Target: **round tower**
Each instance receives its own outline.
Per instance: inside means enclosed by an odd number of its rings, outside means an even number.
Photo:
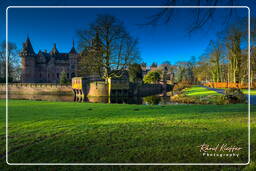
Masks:
[[[34,83],[36,78],[35,77],[36,57],[35,59],[36,55],[31,44],[29,37],[27,37],[27,39],[25,43],[23,43],[23,48],[19,55],[21,56],[22,60],[22,82],[25,83]]]

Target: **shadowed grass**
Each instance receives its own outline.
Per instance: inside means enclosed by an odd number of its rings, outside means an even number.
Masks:
[[[12,100],[9,103],[9,162],[30,162],[34,163],[47,162],[90,162],[147,162],[192,162],[247,162],[247,105],[240,104],[232,105],[175,105],[162,107],[158,106],[134,105],[106,104],[77,103],[67,102],[56,102]],[[238,146],[243,148],[239,158],[215,158],[203,157],[197,146],[204,143],[213,145],[225,143]],[[4,159],[5,149],[4,142],[1,141],[1,147],[0,154]],[[255,129],[255,114],[252,112],[252,129]],[[0,101],[0,109],[2,114],[4,107],[4,101]],[[1,128],[4,128],[4,118],[1,114]],[[1,132],[0,138],[4,140],[4,132]],[[71,168],[73,171],[76,167],[79,171],[79,166]],[[197,170],[195,166],[189,170]],[[251,141],[255,140],[255,136],[253,136]],[[251,109],[256,109],[253,105]]]

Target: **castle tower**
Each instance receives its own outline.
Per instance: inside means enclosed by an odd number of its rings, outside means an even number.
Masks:
[[[61,52],[60,54],[57,48],[56,43],[54,43],[53,46],[52,50],[49,53],[51,57],[50,58],[50,62],[48,63],[47,70],[48,80],[53,83],[59,83],[60,78],[62,71],[67,72],[65,68],[66,68],[65,63],[61,62],[62,63],[57,62],[57,60],[60,61],[64,61],[60,59],[62,58],[62,53]]]
[[[69,65],[70,63],[69,70],[68,79],[72,79],[70,78],[77,76],[78,60],[78,55],[75,49],[74,40],[72,42],[72,47],[69,53]]]
[[[35,75],[36,59],[36,55],[34,51],[31,43],[29,38],[28,36],[26,40],[23,44],[23,48],[19,55],[21,56],[22,60],[22,82],[25,83],[34,83],[35,81]]]
[[[59,53],[56,46],[56,43],[54,43],[54,45],[50,53],[50,54],[54,56],[58,54]]]
[[[74,46],[75,46],[74,43],[74,39],[72,42],[72,47],[69,53],[70,54],[77,54],[77,53]]]

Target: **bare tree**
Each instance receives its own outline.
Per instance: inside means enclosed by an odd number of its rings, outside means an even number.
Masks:
[[[216,15],[217,8],[191,8],[191,12],[189,13],[189,17],[194,19],[190,27],[189,28],[188,32],[191,33],[196,30],[203,28],[206,24],[213,20]],[[165,0],[163,4],[163,6],[231,6],[236,5],[238,4],[238,0]],[[178,11],[176,8],[162,8],[155,14],[149,17],[149,20],[144,24],[146,25],[150,25],[165,24],[170,23],[174,20],[177,15]],[[226,8],[224,12],[224,17],[217,19],[219,20],[224,24],[228,23],[234,14],[234,9],[230,8]]]
[[[191,62],[189,61],[180,61],[182,62],[177,62],[176,65],[176,81],[179,82],[186,82],[193,83],[194,79],[193,66]]]
[[[223,46],[219,41],[215,42],[211,41],[210,44],[210,50],[209,54],[210,62],[212,77],[213,82],[220,82],[221,80],[221,66],[224,56]]]
[[[80,47],[86,51],[88,47],[95,46],[99,46],[95,50],[97,51],[98,55],[97,59],[98,60],[94,61],[97,67],[102,72],[102,76],[105,80],[111,77],[121,77],[124,70],[126,70],[131,63],[138,62],[139,58],[139,51],[137,47],[138,41],[130,36],[128,32],[126,31],[122,22],[115,17],[110,15],[98,15],[95,21],[91,24],[89,29],[85,30],[79,31],[80,42],[79,43]],[[96,40],[96,44],[92,41],[95,36]]]
[[[18,81],[20,77],[20,65],[18,54],[17,46],[13,43],[9,42],[8,44],[8,48],[7,61],[6,60],[6,43],[7,42],[3,41],[0,46],[0,76],[1,82],[5,82],[6,74],[6,69],[7,71],[6,65],[6,61],[8,65],[8,81],[10,82],[14,81]]]
[[[226,46],[228,50],[228,58],[230,62],[229,69],[230,70],[229,75],[230,73],[229,78],[234,82],[238,82],[240,77],[241,66],[242,58],[241,41],[242,34],[241,30],[240,30],[236,28],[231,28],[227,37],[226,44]]]
[[[251,76],[250,80],[251,84],[253,81],[256,81],[256,18],[251,18],[251,44],[250,53],[251,55],[250,66],[251,71],[250,78]],[[248,48],[247,49],[248,51]]]
[[[208,55],[203,55],[199,57],[199,61],[197,62],[196,66],[193,70],[195,76],[197,81],[202,82],[206,82],[210,80],[212,75],[211,76],[211,71],[209,70],[210,66],[209,58]]]

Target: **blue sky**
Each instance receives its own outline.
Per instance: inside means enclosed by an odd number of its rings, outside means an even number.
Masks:
[[[142,60],[150,64],[154,62],[160,63],[167,60],[173,63],[180,61],[187,60],[192,56],[200,56],[204,51],[208,45],[209,41],[216,38],[216,33],[223,30],[224,28],[223,24],[217,20],[225,14],[225,9],[219,9],[214,22],[207,24],[204,28],[189,35],[188,33],[188,29],[194,19],[191,14],[192,10],[188,9],[177,9],[176,14],[171,23],[153,27],[149,26],[140,26],[148,21],[148,17],[157,13],[160,9],[74,9],[32,9],[24,8],[20,9],[16,8],[11,8],[8,12],[9,16],[8,20],[9,24],[8,33],[9,31],[9,41],[16,43],[19,49],[26,38],[29,34],[33,47],[36,52],[40,49],[50,51],[55,42],[59,51],[64,52],[68,52],[71,47],[73,38],[77,43],[78,39],[77,32],[80,29],[86,29],[91,22],[93,22],[97,14],[111,14],[123,21],[125,26],[130,33],[130,34],[139,39],[139,46]],[[237,9],[235,13],[237,18],[240,17],[247,16],[247,9]],[[132,5],[130,4],[114,4],[115,1],[107,1],[112,3],[106,3],[98,1],[98,6],[99,5]],[[156,2],[151,0],[143,4],[133,4],[136,5],[158,5]],[[0,40],[4,40],[4,34],[1,34]],[[81,3],[81,5],[97,5],[97,4],[85,4]],[[46,4],[33,4],[31,5],[44,5]],[[78,4],[66,4],[69,5],[80,5]],[[20,5],[28,5],[26,4],[17,4]],[[231,19],[235,20],[236,18]]]

